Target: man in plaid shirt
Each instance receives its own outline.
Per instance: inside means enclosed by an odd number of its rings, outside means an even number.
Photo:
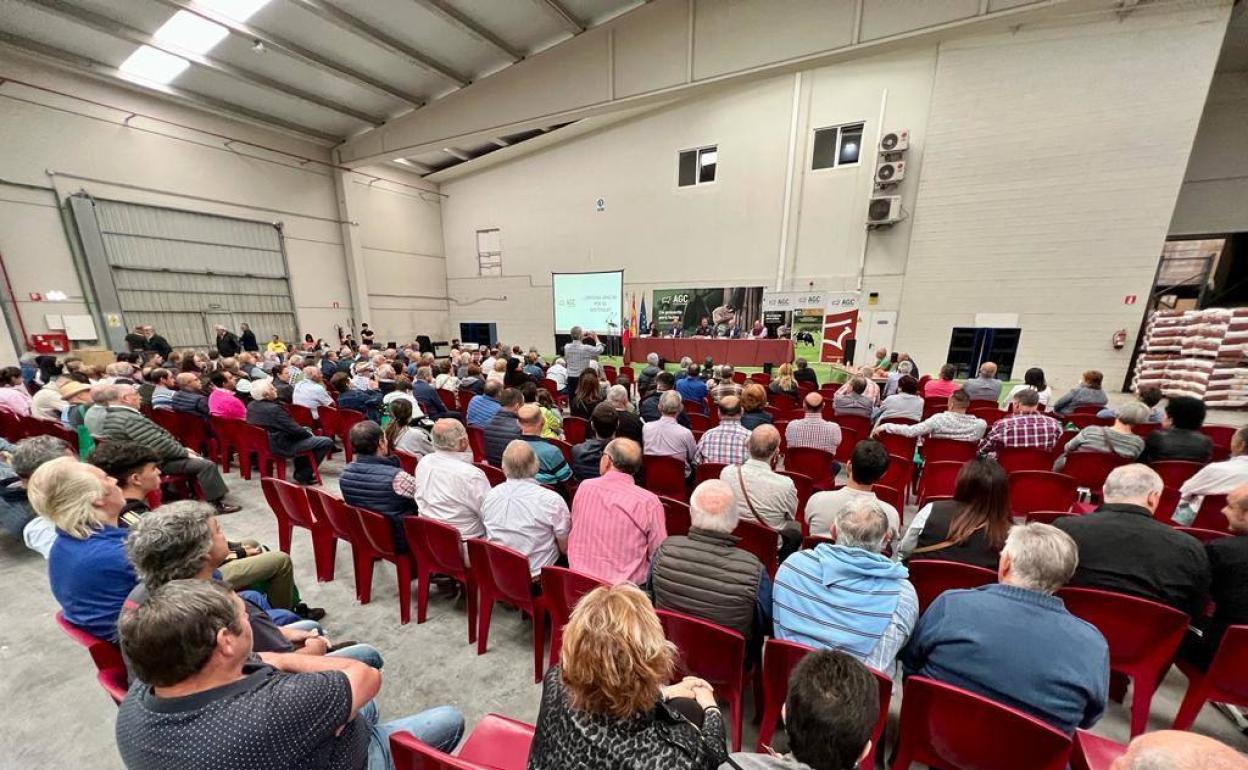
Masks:
[[[752,432],[741,425],[740,419],[742,411],[739,398],[729,394],[719,401],[719,424],[705,432],[698,443],[696,463],[714,463],[728,465],[739,465],[745,462],[749,456],[747,445]]]
[[[731,365],[726,364],[720,367],[720,376],[715,387],[711,391],[712,400],[718,405],[724,397],[731,396],[739,399],[743,392],[743,386],[737,383],[733,379],[734,370]]]
[[[1058,421],[1038,411],[1039,395],[1033,388],[1017,391],[1014,397],[1015,413],[997,421],[980,444],[979,450],[981,454],[994,454],[1004,448],[1037,448],[1052,452],[1064,429]]]
[[[822,416],[823,397],[818,391],[806,394],[804,401],[805,414],[804,418],[790,422],[785,433],[788,448],[806,447],[820,449],[834,454],[842,441],[842,435],[840,427],[837,423],[824,420]]]

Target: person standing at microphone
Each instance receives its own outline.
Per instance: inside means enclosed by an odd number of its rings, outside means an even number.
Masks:
[[[567,370],[567,380],[565,391],[570,398],[574,395],[581,375],[591,361],[595,360],[604,352],[605,348],[595,332],[584,332],[580,326],[573,326],[570,331],[571,341],[566,345],[564,354]]]

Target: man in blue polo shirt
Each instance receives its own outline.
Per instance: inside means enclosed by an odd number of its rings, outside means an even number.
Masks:
[[[501,408],[498,397],[503,388],[503,384],[497,380],[490,380],[485,383],[483,394],[473,398],[469,403],[466,415],[467,425],[471,427],[483,427],[490,422]]]
[[[683,399],[701,403],[705,400],[708,390],[706,383],[701,377],[701,367],[697,364],[690,364],[686,375],[676,381],[675,387]]]
[[[520,438],[530,444],[539,461],[539,470],[535,478],[539,484],[560,484],[571,478],[572,472],[560,448],[544,440],[541,436],[544,419],[540,407],[535,404],[526,404],[521,406],[517,414],[521,434]]]

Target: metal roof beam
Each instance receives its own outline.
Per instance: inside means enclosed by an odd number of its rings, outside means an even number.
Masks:
[[[233,34],[261,43],[267,48],[284,54],[323,71],[400,100],[413,107],[423,107],[426,101],[420,96],[412,94],[345,65],[330,61],[319,54],[296,43],[245,24],[198,4],[193,0],[155,0],[165,5],[179,10],[183,10],[223,26]]]
[[[242,119],[272,128],[277,127],[287,132],[333,144],[341,142],[340,137],[313,129],[281,118],[229,103],[214,97],[175,86],[154,84],[132,78],[111,65],[70,51],[6,32],[0,31],[0,43],[47,60],[54,64],[82,73],[120,83],[128,87],[154,91],[182,104],[237,119]]]
[[[467,86],[472,79],[456,71],[449,66],[438,61],[363,20],[323,0],[290,0],[288,1],[311,12],[322,18],[395,54],[411,61],[421,67],[452,82],[458,87]]]
[[[514,62],[525,58],[525,53],[519,49],[509,44],[479,23],[474,21],[444,0],[415,0],[419,5],[472,36],[490,45],[510,58]]]
[[[551,11],[568,30],[574,35],[580,34],[585,31],[586,27],[576,19],[564,5],[558,0],[538,0],[539,4]]]
[[[366,123],[374,127],[384,124],[385,118],[357,110],[258,73],[160,41],[150,34],[115,20],[60,0],[20,0],[105,34],[139,45],[146,45],[185,59],[202,68],[236,80],[279,92]]]

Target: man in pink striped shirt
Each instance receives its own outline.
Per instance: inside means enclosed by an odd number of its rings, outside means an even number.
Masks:
[[[640,584],[645,581],[651,559],[666,536],[664,509],[658,496],[634,483],[633,475],[642,468],[642,448],[633,440],[618,438],[607,444],[600,462],[601,477],[583,482],[578,489],[571,512],[572,527],[568,543],[569,566],[573,569],[612,583],[629,582]]]

